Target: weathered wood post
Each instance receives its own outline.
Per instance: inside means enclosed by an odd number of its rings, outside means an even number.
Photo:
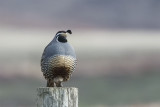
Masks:
[[[78,89],[73,87],[41,87],[43,88],[38,88],[37,91],[37,107],[78,107]]]

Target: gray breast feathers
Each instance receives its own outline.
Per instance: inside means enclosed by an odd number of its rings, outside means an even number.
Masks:
[[[56,55],[64,55],[71,56],[76,59],[76,55],[74,50],[72,46],[68,43],[62,43],[54,42],[56,43],[51,43],[48,45],[47,46],[44,51],[43,55],[42,56],[42,60],[53,56]]]

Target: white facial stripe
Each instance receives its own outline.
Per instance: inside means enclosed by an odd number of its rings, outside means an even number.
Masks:
[[[58,41],[59,43],[58,39],[58,35],[56,38],[57,43]]]
[[[56,34],[56,36],[60,34],[65,34],[63,33],[60,33]]]

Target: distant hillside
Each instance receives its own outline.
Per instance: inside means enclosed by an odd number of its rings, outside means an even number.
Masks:
[[[103,0],[99,1],[95,0],[81,0],[77,1],[71,0],[64,1],[42,0],[12,0],[14,1],[6,0],[0,0],[0,24],[3,25],[24,26],[25,27],[66,27],[89,28],[93,27],[100,28],[140,28],[159,29],[160,27],[160,1],[158,0]]]

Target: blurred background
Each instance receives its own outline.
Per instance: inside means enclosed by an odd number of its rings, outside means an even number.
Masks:
[[[78,65],[70,81],[64,83],[64,86],[71,87],[79,87],[79,107],[160,107],[160,24],[160,0],[81,0],[77,1],[73,0],[62,0],[58,1],[48,0],[0,0],[0,107],[36,107],[36,91],[37,87],[42,87],[46,86],[46,81],[44,78],[40,69],[40,61],[42,53],[45,47],[53,38],[57,31],[71,29],[73,33],[69,38],[68,36],[69,41],[74,47],[76,51],[78,61]]]

